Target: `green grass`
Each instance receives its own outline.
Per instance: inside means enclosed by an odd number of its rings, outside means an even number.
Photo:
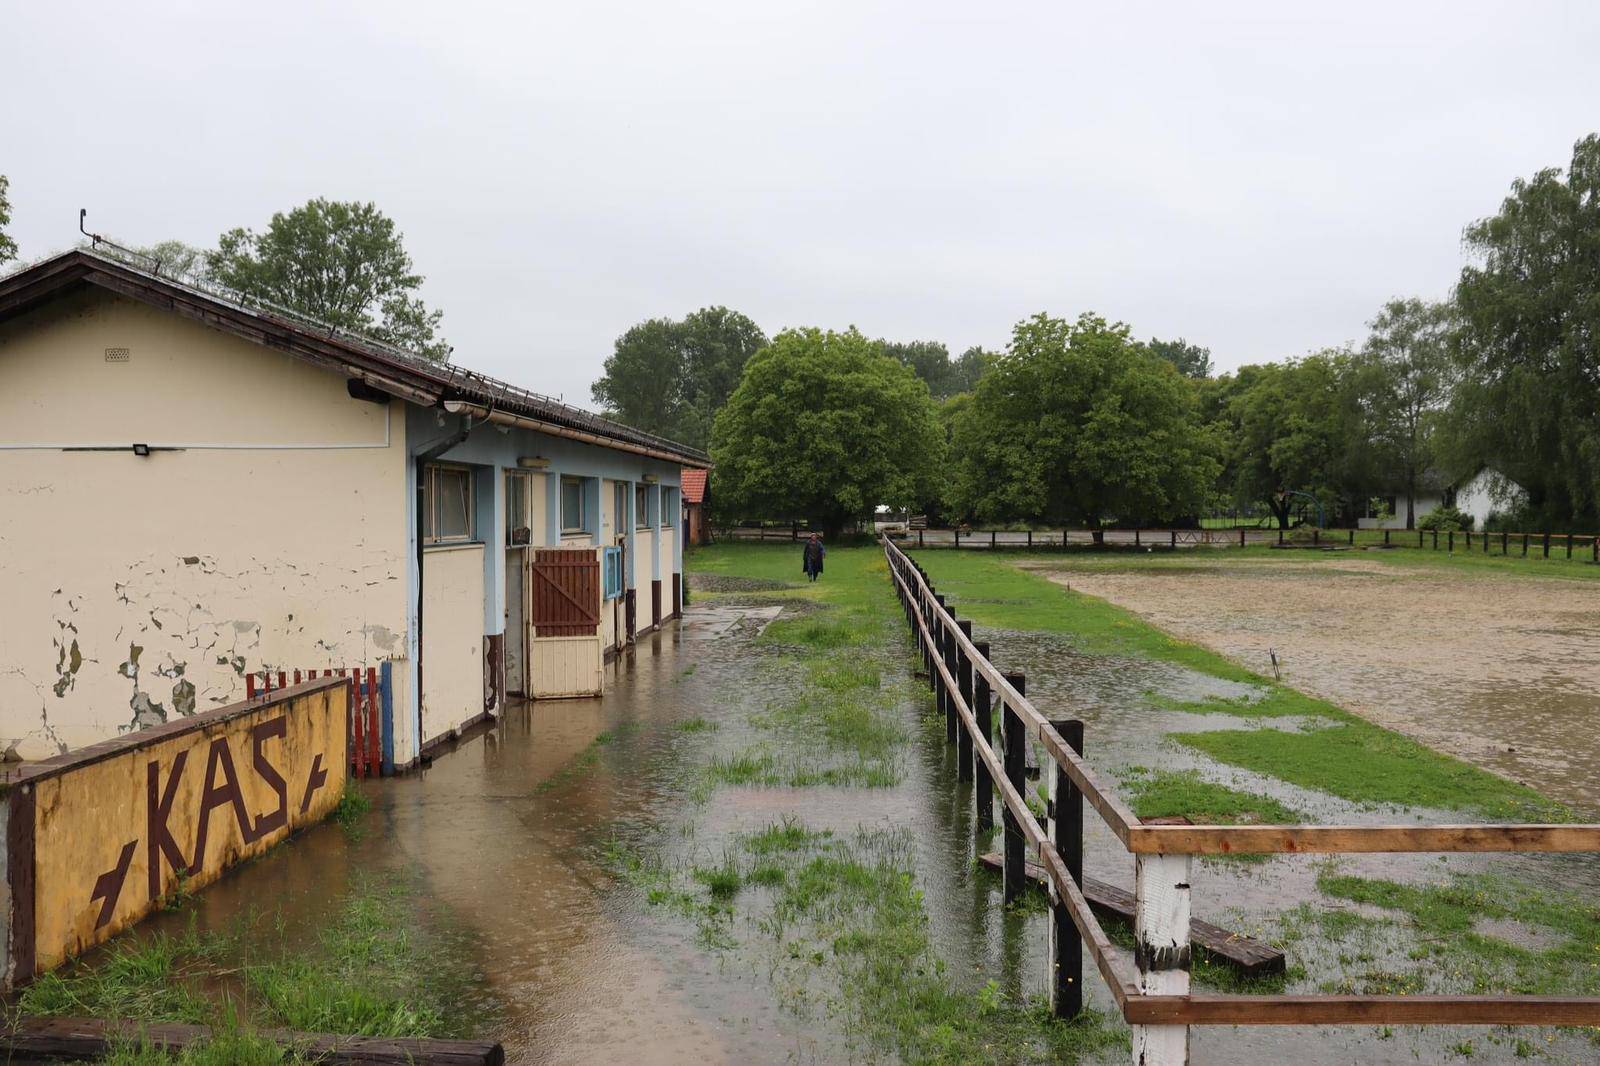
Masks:
[[[1192,772],[1163,772],[1145,777],[1135,777],[1129,782],[1134,812],[1141,818],[1184,816],[1196,824],[1296,824],[1305,820],[1299,812],[1269,797],[1241,791],[1204,780],[1196,773]]]
[[[210,1024],[218,1028],[217,1048],[236,1038],[248,1044],[249,1030],[269,1027],[311,1032],[400,1037],[453,1035],[462,1016],[446,1012],[456,992],[468,979],[464,961],[436,944],[422,942],[413,932],[409,890],[397,884],[361,883],[342,904],[313,947],[282,956],[258,956],[247,945],[246,929],[200,934],[193,924],[184,935],[129,933],[112,941],[104,953],[42,976],[22,992],[15,1005],[22,1014],[95,1017],[135,1021]],[[144,1053],[135,1044],[119,1052],[130,1057]]]
[[[674,725],[674,730],[681,733],[696,733],[711,732],[718,729],[718,723],[697,716],[687,719],[681,720]]]
[[[1329,727],[1303,734],[1265,728],[1170,735],[1171,739],[1223,762],[1357,803],[1425,806],[1444,810],[1472,811],[1497,820],[1566,821],[1574,814],[1536,792],[1370,723],[1323,699],[1318,699],[1258,675],[1207,648],[1178,640],[1141,619],[1135,613],[1064,587],[1039,574],[1018,569],[1016,555],[1001,558],[975,552],[925,551],[919,556],[940,591],[952,599],[959,615],[985,626],[1065,634],[1079,651],[1169,662],[1215,678],[1256,685],[1259,700],[1163,701],[1160,697],[1145,697],[1155,707],[1196,713],[1226,713],[1246,718],[1302,717],[1327,721]],[[1172,554],[1145,559],[1131,553],[1107,553],[1113,560],[1102,564],[1140,568],[1193,564],[1187,557],[1174,563]],[[1270,549],[1243,549],[1250,552],[1282,554]],[[1370,553],[1387,559],[1393,553]]]
[[[208,1038],[187,1047],[179,1054],[174,1055],[144,1039],[129,1039],[114,1046],[111,1053],[99,1060],[103,1066],[287,1066],[297,1066],[314,1061],[292,1052],[288,1052],[276,1042],[244,1029],[218,1026]]]
[[[1439,987],[1481,993],[1593,995],[1600,993],[1600,907],[1591,899],[1489,874],[1459,874],[1442,884],[1407,884],[1389,880],[1345,875],[1328,868],[1318,876],[1318,889],[1329,897],[1391,910],[1415,935],[1417,945],[1409,957],[1416,969],[1400,976],[1415,992]],[[1542,931],[1544,948],[1517,944],[1477,929],[1484,919],[1510,920]],[[1591,1031],[1591,1038],[1600,1041],[1600,1031]]]
[[[1172,734],[1170,738],[1221,762],[1276,777],[1302,787],[1317,790],[1357,803],[1472,811],[1500,821],[1564,821],[1573,818],[1571,811],[1531,790],[1359,719],[1349,718],[1341,723],[1306,733],[1292,733],[1269,728]]]
[[[347,779],[339,802],[330,816],[349,832],[359,830],[359,824],[372,807],[371,801],[354,781]]]
[[[1126,1042],[1120,1023],[1090,1008],[1070,1024],[1052,1019],[1046,1002],[1008,997],[994,981],[974,988],[951,972],[932,949],[925,903],[913,880],[910,839],[902,832],[860,832],[852,840],[831,842],[820,852],[788,852],[790,867],[769,919],[762,924],[778,943],[789,980],[806,984],[821,970],[842,990],[848,1031],[858,1040],[910,1063],[1069,1062]]]

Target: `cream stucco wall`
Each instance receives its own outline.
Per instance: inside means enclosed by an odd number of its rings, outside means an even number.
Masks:
[[[482,624],[484,597],[483,545],[477,544],[427,549],[423,572],[423,651],[422,711],[424,744],[484,712],[484,673]]]
[[[400,404],[378,405],[349,399],[343,376],[140,304],[96,292],[62,299],[0,326],[0,748],[36,758],[239,699],[249,669],[370,665],[405,654],[408,488],[405,476],[405,423]],[[137,458],[126,448],[134,442],[182,447]],[[396,708],[405,706],[404,672],[396,670]],[[68,452],[62,446],[115,446],[119,451]],[[127,348],[127,361],[107,361],[107,348]],[[464,630],[475,641],[483,628],[476,622]]]

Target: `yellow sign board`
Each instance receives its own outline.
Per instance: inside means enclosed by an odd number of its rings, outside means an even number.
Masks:
[[[339,802],[348,773],[349,685],[343,680],[326,678],[31,764],[5,780],[10,904],[8,976],[16,983],[50,969],[137,922],[178,888],[193,889],[209,884],[232,865],[262,853],[299,828],[323,819]]]

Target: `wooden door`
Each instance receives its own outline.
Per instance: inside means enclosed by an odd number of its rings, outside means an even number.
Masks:
[[[531,685],[533,696],[572,696],[600,694],[602,651],[599,633],[603,591],[600,559],[595,548],[572,549],[537,549],[529,569],[532,597]]]

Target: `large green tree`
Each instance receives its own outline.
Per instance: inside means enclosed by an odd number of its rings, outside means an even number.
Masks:
[[[1195,390],[1170,366],[1130,338],[1128,327],[1086,313],[1073,322],[1041,314],[1016,325],[1008,351],[988,365],[971,402],[955,417],[956,474],[951,492],[954,509],[983,521],[1034,521],[1083,525],[1095,531],[1097,541],[1105,521],[1164,521],[1195,513],[1210,499],[1219,468],[1212,438],[1196,418]]]
[[[952,359],[945,344],[935,341],[921,341],[901,342],[879,341],[884,353],[910,367],[928,386],[931,394],[937,400],[943,400],[964,392],[969,392],[975,387],[989,356],[982,348],[974,346],[963,352],[959,357]]]
[[[1152,338],[1146,346],[1152,354],[1172,364],[1185,377],[1193,379],[1205,379],[1210,377],[1213,370],[1210,349],[1187,342],[1183,337],[1173,341]]]
[[[1365,409],[1368,438],[1376,461],[1385,472],[1384,485],[1398,489],[1405,498],[1406,529],[1415,529],[1415,498],[1425,470],[1433,461],[1433,431],[1437,413],[1448,397],[1452,371],[1448,346],[1451,313],[1449,306],[1413,299],[1393,299],[1373,321],[1356,374]]]
[[[1357,373],[1357,356],[1345,350],[1329,350],[1284,363],[1247,366],[1221,379],[1202,402],[1217,413],[1214,427],[1225,444],[1226,465],[1221,484],[1239,503],[1264,502],[1282,526],[1288,525],[1292,503],[1283,492],[1305,492],[1317,498],[1330,520],[1353,517],[1381,474],[1370,444]]]
[[[1595,528],[1600,522],[1600,136],[1590,135],[1576,144],[1566,173],[1555,167],[1514,183],[1498,214],[1468,227],[1464,240],[1474,259],[1463,271],[1455,293],[1460,322],[1454,348],[1461,376],[1451,407],[1450,432],[1456,464],[1489,463],[1526,489],[1534,520],[1555,527]]]
[[[603,375],[591,385],[591,397],[620,422],[702,449],[708,445],[715,416],[736,389],[748,359],[769,342],[759,327],[744,315],[721,306],[698,310],[680,319],[650,319],[631,328],[616,341],[612,355],[606,359]]]
[[[902,508],[917,507],[934,494],[944,450],[943,431],[926,385],[908,366],[882,353],[880,344],[853,330],[841,333],[810,328],[785,331],[749,360],[740,384],[716,418],[712,447],[720,507],[747,517],[805,519],[834,536],[851,521],[869,517],[879,504]]]
[[[9,199],[9,178],[5,175],[0,175],[0,263],[4,263],[17,257],[18,250],[15,241],[5,232],[11,220],[11,207]]]
[[[265,299],[338,327],[361,333],[437,361],[447,361],[451,348],[437,333],[442,312],[428,310],[416,294],[424,279],[417,272],[394,223],[371,203],[341,202],[318,198],[290,211],[274,214],[265,233],[239,228],[220,235],[218,248],[207,254],[207,270],[213,280],[245,294]]]

